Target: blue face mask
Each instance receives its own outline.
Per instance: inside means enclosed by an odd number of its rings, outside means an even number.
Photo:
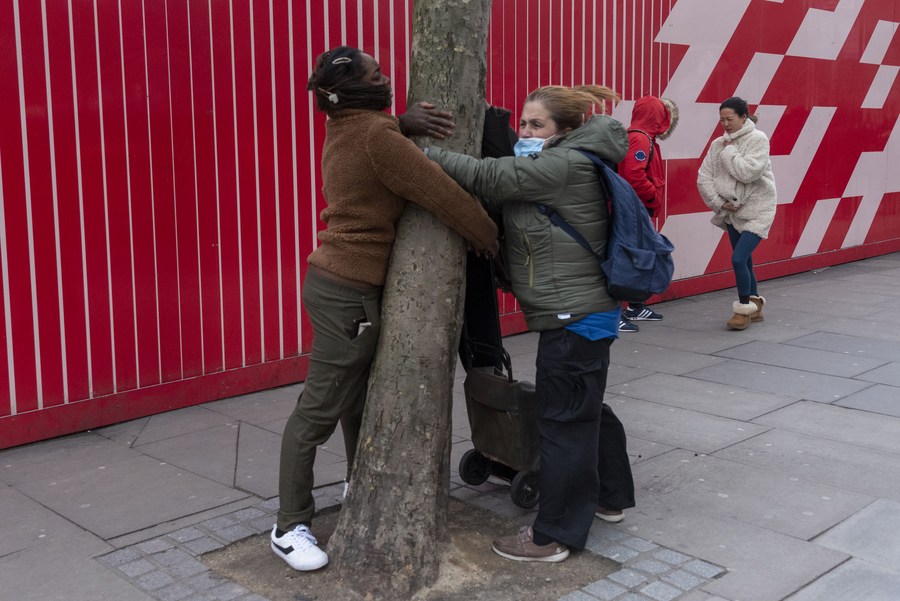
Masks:
[[[546,139],[533,137],[531,138],[523,138],[518,140],[514,147],[515,156],[520,157],[529,156],[542,151]]]

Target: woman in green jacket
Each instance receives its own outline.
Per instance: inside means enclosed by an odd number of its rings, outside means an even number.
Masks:
[[[617,97],[610,89],[598,86],[565,87],[548,85],[531,92],[523,107],[515,157],[478,159],[432,147],[427,152],[453,179],[503,216],[505,252],[512,288],[531,330],[540,332],[536,377],[541,468],[539,478],[540,509],[533,526],[494,541],[493,548],[500,555],[518,561],[563,561],[571,548],[583,548],[595,514],[606,521],[621,521],[623,509],[634,506],[633,482],[625,444],[624,428],[608,406],[603,403],[611,344],[617,336],[620,313],[619,303],[607,294],[605,278],[595,258],[538,210],[539,203],[552,208],[587,239],[597,253],[605,253],[609,215],[594,163],[578,150],[588,151],[614,164],[623,159],[628,147],[627,131],[619,122],[604,114],[587,117],[593,105],[603,106]]]

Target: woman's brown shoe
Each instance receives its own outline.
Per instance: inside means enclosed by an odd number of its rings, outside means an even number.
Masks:
[[[738,330],[742,330],[747,328],[751,321],[751,316],[757,309],[757,305],[751,302],[745,304],[738,301],[734,301],[733,306],[733,314],[726,324],[729,329]]]
[[[750,302],[756,305],[757,310],[750,315],[750,322],[760,322],[764,321],[763,308],[766,302],[765,298],[760,296],[750,296]]]

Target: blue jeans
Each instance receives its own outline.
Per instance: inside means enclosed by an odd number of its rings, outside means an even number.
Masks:
[[[731,224],[727,224],[727,230],[732,248],[732,265],[735,275],[737,290],[740,297],[758,296],[757,281],[753,270],[752,253],[761,241],[760,237],[750,232],[738,232]]]

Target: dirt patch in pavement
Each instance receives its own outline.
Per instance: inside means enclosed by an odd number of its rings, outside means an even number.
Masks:
[[[441,568],[441,576],[436,584],[416,596],[416,601],[494,601],[502,599],[531,599],[554,600],[612,573],[620,567],[617,563],[588,552],[572,553],[568,559],[558,564],[509,561],[491,551],[491,541],[498,536],[513,533],[523,524],[451,498],[448,517],[451,540],[450,548]],[[269,547],[269,535],[265,534],[240,541],[220,550],[204,555],[201,560],[215,572],[272,601],[379,601],[377,597],[363,595],[349,589],[328,567],[312,573],[297,573],[273,554]],[[327,541],[336,526],[339,506],[325,510],[316,516],[315,532],[327,552]]]

